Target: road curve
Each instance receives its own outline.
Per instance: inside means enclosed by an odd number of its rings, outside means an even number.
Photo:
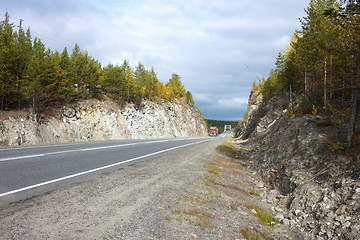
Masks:
[[[67,144],[25,147],[9,148],[4,148],[0,149],[0,205],[24,199],[83,179],[93,175],[117,169],[141,160],[147,159],[159,154],[203,142],[210,141],[212,138],[204,137],[198,138],[182,138],[166,139],[144,140],[128,140]]]

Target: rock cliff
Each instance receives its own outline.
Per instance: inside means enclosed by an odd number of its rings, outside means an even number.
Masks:
[[[282,223],[301,230],[311,239],[360,239],[360,164],[359,157],[345,152],[339,153],[332,151],[327,140],[329,136],[334,133],[334,127],[322,123],[327,121],[318,115],[307,115],[299,117],[292,116],[287,109],[288,103],[282,98],[272,99],[265,104],[256,103],[257,96],[252,93],[249,99],[248,120],[244,121],[233,142],[238,149],[238,157],[242,164],[257,171],[260,176],[267,182],[268,191],[262,197],[279,206],[278,210]]]
[[[207,134],[205,122],[202,115],[197,108],[189,106],[183,98],[170,103],[156,103],[148,101],[144,101],[138,109],[132,104],[128,104],[122,109],[110,100],[98,101],[100,100],[87,100],[79,103],[75,106],[66,106],[56,111],[53,117],[39,116],[24,112],[3,112],[0,116],[0,144],[4,146],[8,146],[36,144],[45,144],[84,141],[96,141],[105,140],[128,139],[161,138],[181,137],[204,136]]]

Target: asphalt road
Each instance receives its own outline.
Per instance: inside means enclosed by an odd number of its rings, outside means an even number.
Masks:
[[[39,146],[28,147],[6,148],[0,149],[0,205],[6,203],[17,201],[37,195],[104,172],[110,171],[124,167],[137,161],[143,161],[160,154],[181,148],[187,151],[185,147],[199,143],[209,141],[213,139],[208,137],[202,137],[198,138],[183,138],[167,139],[145,140],[127,140],[103,142],[97,142]]]

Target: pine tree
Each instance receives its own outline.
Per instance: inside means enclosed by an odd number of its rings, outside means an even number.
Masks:
[[[16,54],[16,48],[15,37],[13,29],[14,25],[9,22],[9,16],[7,12],[5,15],[5,20],[0,23],[0,110],[7,109],[9,103],[15,100],[16,96],[17,86],[16,76],[17,68],[18,54]]]
[[[25,92],[31,99],[31,105],[34,113],[39,113],[41,109],[40,103],[41,97],[41,93],[43,90],[42,86],[42,82],[46,77],[44,71],[45,51],[45,47],[43,43],[39,39],[35,38],[33,45],[32,55],[27,66],[26,72],[27,78],[24,84],[24,88]]]
[[[135,95],[135,88],[136,88],[134,72],[132,68],[130,66],[128,61],[126,60],[125,59],[121,67],[124,72],[126,76],[126,83],[127,87],[125,90],[126,95],[126,100],[127,102],[134,101]]]
[[[75,92],[74,81],[72,77],[72,65],[71,60],[68,53],[67,48],[65,47],[60,56],[60,60],[59,64],[60,68],[64,71],[65,77],[66,80],[67,78],[67,82],[65,88],[66,95],[65,98],[67,102],[71,100],[76,95]]]
[[[77,43],[73,50],[71,57],[71,77],[72,83],[75,87],[76,97],[77,100],[94,97],[98,94],[97,89],[98,84],[99,86],[100,81],[101,67],[100,63],[88,55],[88,51],[81,51]]]
[[[111,98],[120,103],[120,105],[123,105],[126,100],[128,93],[128,85],[127,81],[126,74],[122,67],[116,66],[111,65],[113,64],[109,64],[108,66],[103,69],[102,76],[102,85],[103,89]]]
[[[29,28],[25,33],[22,28],[19,28],[19,33],[14,35],[16,39],[15,41],[17,44],[17,51],[16,55],[18,56],[17,61],[16,81],[17,88],[16,92],[17,98],[17,107],[19,110],[22,106],[22,100],[24,97],[22,92],[23,90],[23,81],[24,83],[26,77],[25,72],[28,63],[31,57],[32,46],[30,30]]]

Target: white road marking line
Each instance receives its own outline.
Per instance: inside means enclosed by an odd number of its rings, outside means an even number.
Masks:
[[[140,143],[131,143],[129,144],[116,145],[108,146],[97,147],[93,148],[81,149],[78,151],[91,151],[105,149],[114,148],[127,146],[136,145]]]
[[[93,169],[75,174],[74,174],[59,178],[48,181],[33,185],[18,189],[3,193],[0,194],[0,198],[9,195],[17,193],[35,188],[54,183],[58,182],[72,178],[84,175],[98,171],[110,168],[124,164],[130,162],[144,158],[152,156],[166,152],[181,148],[188,146],[205,142],[210,141],[210,139],[206,139],[206,140],[198,142],[192,143],[187,144],[167,149],[152,153],[137,157],[120,162]]]
[[[19,150],[28,149],[43,148],[52,147],[67,146],[71,146],[82,145],[92,143],[99,143],[97,142],[79,142],[77,143],[60,144],[48,145],[40,145],[36,146],[18,147],[0,148],[0,151]]]
[[[0,159],[0,162],[14,160],[22,159],[27,158],[32,158],[45,156],[45,154],[36,154],[32,155],[22,156],[16,157],[4,158]]]
[[[28,149],[45,148],[52,147],[71,146],[84,145],[89,144],[93,144],[102,143],[100,142],[77,142],[75,143],[60,144],[48,145],[29,146],[25,147],[8,147],[4,148],[0,147],[0,151],[19,150]],[[183,140],[187,139],[190,140],[195,139],[199,139],[202,137],[193,137],[191,138],[176,138],[164,140],[158,140],[160,141],[164,141],[179,140]],[[144,143],[142,142],[135,142],[138,143]],[[152,142],[157,142],[156,140]],[[150,140],[149,144],[151,142]],[[119,140],[121,140],[120,138]],[[115,139],[114,141],[116,141]]]
[[[138,142],[126,144],[114,145],[98,147],[89,148],[81,149],[68,150],[53,152],[46,153],[40,154],[28,155],[13,157],[4,158],[0,158],[0,162],[23,159],[29,158],[42,157],[48,155],[52,155],[68,153],[75,152],[88,151],[92,151],[97,150],[114,148],[128,146],[140,144],[147,144],[165,142],[172,141],[168,139],[164,140],[159,140],[144,142]],[[201,139],[199,138],[183,138],[181,139],[173,139],[174,141],[183,140],[188,140]],[[28,148],[36,148],[34,147],[30,147]],[[60,146],[65,146],[63,145],[57,145]],[[25,147],[26,150],[28,147]],[[43,146],[38,146],[41,147]]]
[[[66,153],[75,152],[86,151],[90,151],[104,149],[114,148],[127,146],[139,144],[137,143],[129,143],[131,144],[126,144],[107,146],[100,147],[81,149],[69,150],[54,152],[39,154],[29,155],[14,157],[4,158],[0,159],[0,162],[15,160],[30,158],[41,157],[48,155],[53,155]]]
[[[148,144],[154,143],[167,142],[171,140],[156,140],[158,141],[153,141],[143,142],[141,143]]]

